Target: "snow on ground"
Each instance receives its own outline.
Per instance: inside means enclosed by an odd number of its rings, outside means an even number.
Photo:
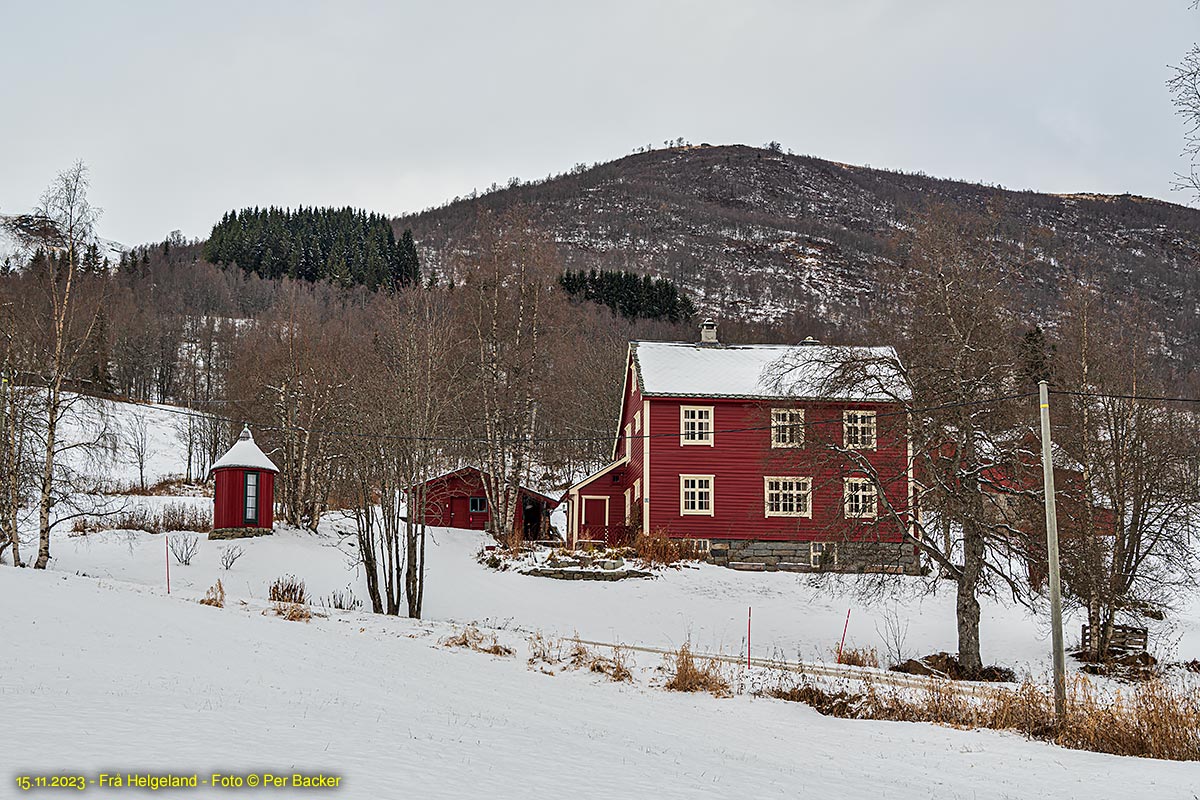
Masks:
[[[140,771],[196,773],[323,773],[343,776],[342,788],[319,796],[456,798],[465,796],[692,797],[1107,798],[1129,797],[1131,792],[1164,800],[1191,797],[1200,780],[1200,765],[1113,757],[1062,749],[1003,733],[955,730],[924,724],[865,722],[827,718],[800,704],[771,700],[673,694],[651,686],[644,664],[635,685],[613,684],[586,672],[549,676],[528,669],[523,657],[499,658],[436,644],[451,629],[443,624],[338,613],[305,625],[263,615],[258,604],[214,609],[145,588],[58,574],[5,569],[0,575],[0,606],[24,612],[0,616],[0,671],[5,721],[13,726],[4,751],[8,775]],[[203,788],[167,796],[215,797],[221,792]],[[294,796],[300,792],[272,791],[271,796]]]
[[[744,654],[747,607],[753,607],[753,654],[829,660],[850,609],[848,643],[884,650],[884,617],[895,613],[906,628],[906,656],[956,649],[952,591],[921,595],[918,580],[901,579],[890,593],[863,599],[852,582],[775,573],[744,573],[707,565],[664,572],[654,580],[560,581],[486,569],[473,558],[486,539],[477,531],[431,530],[424,622],[336,611],[307,625],[262,616],[269,582],[286,573],[302,578],[316,604],[349,587],[365,603],[365,581],[354,561],[348,521],[329,517],[318,534],[281,528],[272,536],[229,542],[204,540],[190,567],[171,562],[171,596],[165,595],[166,537],[121,531],[76,535],[56,532],[50,574],[0,568],[0,606],[17,611],[1,616],[0,684],[6,719],[22,720],[4,760],[17,770],[321,771],[345,775],[344,797],[457,796],[486,793],[499,798],[569,791],[582,796],[756,796],[1007,797],[1125,797],[1132,791],[1157,798],[1194,797],[1200,766],[1077,753],[1003,733],[954,731],[931,725],[830,720],[801,705],[763,699],[680,696],[655,688],[657,657],[639,653],[636,685],[613,685],[588,674],[543,675],[526,669],[524,639],[531,632],[670,648],[690,639],[696,650]],[[1049,664],[1046,626],[1020,606],[985,602],[982,635],[985,658],[1044,678]],[[510,660],[439,647],[437,641],[472,620],[493,629],[520,652]],[[1161,626],[1179,659],[1200,655],[1200,602],[1192,602]],[[156,424],[155,476],[183,472],[166,412]],[[227,592],[227,609],[217,611],[194,603],[220,577]],[[153,506],[179,501],[211,509],[211,498],[125,498]],[[116,454],[109,479],[128,483],[137,473]],[[218,562],[229,546],[245,552],[228,572]],[[114,419],[134,412],[110,403]]]
[[[170,405],[147,403],[127,403],[89,398],[83,398],[72,404],[62,423],[61,432],[64,441],[93,441],[102,430],[101,446],[68,451],[65,458],[72,467],[115,485],[134,485],[139,479],[137,464],[130,442],[131,429],[144,427],[146,435],[145,474],[147,484],[152,484],[164,477],[185,475],[186,469],[186,455],[178,431],[187,424],[186,409]],[[207,468],[206,464],[199,467],[201,473]]]
[[[906,629],[905,657],[956,649],[953,587],[945,586],[928,596],[917,579],[898,579],[890,592],[864,600],[853,581],[831,577],[817,581],[787,573],[746,573],[708,565],[666,571],[653,580],[563,581],[490,570],[475,562],[474,555],[487,540],[477,531],[430,529],[424,616],[431,619],[582,638],[607,642],[674,648],[689,640],[697,651],[744,654],[748,609],[752,609],[752,648],[754,656],[830,661],[850,613],[846,644],[876,648],[884,660],[887,616],[895,614]],[[171,563],[172,591],[198,597],[219,578],[233,598],[263,600],[273,579],[291,573],[304,580],[315,603],[349,587],[366,604],[365,580],[349,540],[335,535],[327,524],[319,534],[280,528],[273,536],[231,542],[200,540],[198,553],[190,567]],[[133,532],[106,532],[82,536],[58,535],[54,541],[52,569],[161,588],[165,586],[166,546],[162,536]],[[1048,625],[1017,605],[986,601],[981,633],[985,658],[1045,680],[1050,667]],[[1194,605],[1170,616],[1163,627],[1173,633],[1160,639],[1173,647],[1166,654],[1183,661],[1200,655],[1200,621]],[[228,572],[220,566],[221,551],[233,545],[245,553]],[[211,498],[138,498],[151,503],[184,502],[210,507]],[[1067,619],[1068,638],[1077,637],[1079,619]]]
[[[905,657],[956,650],[953,590],[948,583],[929,595],[922,579],[897,578],[886,592],[864,596],[854,579],[828,576],[818,579],[786,573],[745,573],[707,565],[665,571],[657,579],[610,582],[559,581],[485,569],[473,557],[486,540],[478,531],[430,529],[425,615],[432,619],[466,622],[622,643],[675,647],[689,640],[697,651],[744,653],[748,609],[752,609],[751,647],[755,656],[829,660],[849,616],[847,644],[877,648],[882,660],[886,652],[887,617],[895,615],[904,631]],[[331,514],[318,533],[279,529],[274,536],[230,543],[201,540],[199,553],[190,567],[173,565],[172,588],[198,596],[219,577],[234,598],[265,598],[269,583],[285,573],[299,576],[317,601],[348,587],[366,603],[365,581],[348,536],[353,524]],[[122,531],[73,537],[62,529],[55,534],[52,569],[153,586],[165,584],[165,544],[160,536]],[[981,635],[984,658],[1043,679],[1050,670],[1048,613],[1042,608],[1035,614],[1013,603],[984,599]],[[180,418],[166,407],[105,402],[100,403],[115,430],[127,425],[132,415],[146,416],[152,435],[148,481],[184,471],[184,458],[172,431]],[[1160,624],[1151,622],[1152,643],[1162,658],[1182,661],[1200,657],[1200,597],[1192,597]],[[105,468],[110,481],[135,483],[137,470],[119,448]],[[181,502],[211,509],[211,498],[122,498],[121,503],[151,505]],[[245,552],[229,573],[219,568],[220,553],[231,545]],[[1065,626],[1068,644],[1078,640],[1081,617],[1068,614]]]

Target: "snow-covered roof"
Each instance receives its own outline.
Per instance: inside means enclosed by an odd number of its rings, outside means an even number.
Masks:
[[[897,355],[893,347],[860,347],[823,345],[810,340],[798,345],[737,345],[641,341],[631,343],[641,392],[650,396],[826,399],[884,402],[908,399],[911,395],[900,369]]]
[[[239,468],[265,470],[273,472],[279,472],[278,468],[263,452],[255,443],[247,426],[240,434],[238,439],[230,449],[210,467],[209,473],[215,470],[223,468]]]

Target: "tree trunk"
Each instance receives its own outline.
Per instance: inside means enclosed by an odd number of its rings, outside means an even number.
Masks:
[[[46,569],[50,556],[50,513],[52,502],[52,496],[58,414],[59,394],[56,388],[51,388],[48,394],[46,420],[47,424],[46,437],[46,445],[39,499],[39,551],[34,565],[34,569]]]
[[[963,526],[963,545],[964,561],[962,570],[957,580],[956,610],[960,664],[969,676],[982,670],[979,629],[980,619],[980,607],[977,597],[977,591],[982,572],[985,547],[982,533],[973,522],[966,522]]]
[[[956,610],[959,656],[959,663],[968,675],[973,675],[982,670],[979,629],[980,617],[980,606],[975,594],[974,587],[961,579],[957,584]]]

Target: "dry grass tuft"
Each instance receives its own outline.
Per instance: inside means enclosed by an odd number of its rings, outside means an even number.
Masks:
[[[722,673],[720,665],[715,659],[704,660],[702,664],[698,666],[690,650],[690,645],[685,643],[675,655],[673,674],[664,687],[670,690],[687,692],[706,691],[718,697],[730,696],[730,685]]]
[[[462,647],[480,652],[503,657],[511,656],[516,653],[513,649],[499,643],[494,634],[487,638],[475,625],[469,625],[459,633],[443,639],[441,645],[449,647]]]
[[[879,662],[876,648],[856,648],[844,647],[839,654],[836,648],[832,650],[837,662],[841,664],[860,667],[879,668]]]
[[[311,610],[307,604],[303,603],[292,603],[280,601],[276,601],[273,606],[274,613],[288,621],[300,621],[307,622],[311,620],[312,616]]]
[[[628,664],[628,651],[622,647],[613,647],[613,656],[609,657],[597,655],[593,658],[589,666],[591,672],[607,675],[613,682],[632,682],[633,676]]]
[[[198,602],[202,605],[210,606],[220,608],[224,608],[225,604],[225,591],[222,583],[219,579],[216,583],[206,591],[205,596]]]
[[[612,647],[612,656],[603,655],[593,650],[582,642],[575,640],[567,656],[569,669],[585,669],[593,673],[605,675],[615,682],[632,682],[633,677],[630,667],[630,653],[626,647]]]
[[[290,574],[278,578],[269,586],[268,599],[273,602],[292,604],[308,604],[309,599],[306,591],[305,582]]]
[[[552,666],[559,664],[562,660],[561,652],[562,646],[561,640],[548,640],[540,631],[531,635],[528,640],[530,655],[528,661],[529,666],[533,667],[541,665]]]
[[[1108,697],[1099,695],[1088,680],[1081,676],[1072,681],[1068,693],[1067,712],[1062,722],[1055,720],[1053,698],[1047,690],[1028,681],[1014,689],[996,687],[974,698],[955,691],[950,681],[933,680],[923,692],[909,695],[895,689],[880,691],[868,681],[861,691],[832,690],[816,686],[805,676],[765,692],[772,697],[809,704],[823,714],[844,718],[937,723],[953,727],[1007,730],[1074,749],[1110,754],[1176,760],[1200,760],[1200,690],[1176,688],[1158,679],[1140,684],[1130,692]]]

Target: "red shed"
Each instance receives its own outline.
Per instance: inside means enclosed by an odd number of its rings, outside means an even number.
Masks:
[[[467,466],[433,478],[425,483],[424,517],[426,525],[484,530],[491,518],[484,488],[484,473],[479,468]],[[549,515],[560,501],[528,487],[522,486],[519,493],[520,500],[514,514],[514,528],[522,531],[524,538],[528,540],[544,539],[550,536]]]
[[[228,539],[270,534],[273,524],[273,494],[274,478],[278,469],[256,444],[248,428],[244,428],[234,446],[211,466],[210,473],[215,479],[214,506],[214,530],[209,534],[209,539]]]

